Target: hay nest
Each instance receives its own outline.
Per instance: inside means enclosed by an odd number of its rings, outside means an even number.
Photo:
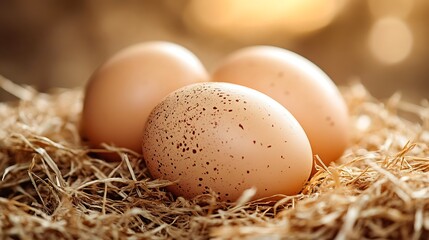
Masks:
[[[140,156],[128,150],[107,146],[102,150],[89,149],[81,139],[78,128],[82,103],[82,91],[66,89],[54,91],[48,94],[38,92],[28,87],[16,85],[0,77],[0,86],[20,99],[16,102],[0,104],[0,239],[205,239],[209,238],[228,239],[365,239],[429,239],[429,105],[427,101],[419,105],[410,104],[402,101],[397,93],[385,102],[376,101],[360,84],[353,84],[341,90],[350,108],[353,135],[352,144],[339,161],[327,167],[321,166],[319,171],[305,186],[301,194],[293,196],[284,196],[276,202],[264,201],[250,201],[255,190],[250,189],[235,203],[218,202],[213,195],[203,195],[191,200],[174,197],[163,189],[169,182],[150,178]],[[92,156],[95,151],[113,152],[121,156],[122,162],[107,162]]]

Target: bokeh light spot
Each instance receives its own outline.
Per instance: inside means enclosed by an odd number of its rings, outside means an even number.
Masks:
[[[264,33],[267,36],[278,33],[285,33],[291,36],[295,36],[314,31],[324,27],[331,23],[339,11],[345,4],[348,0],[206,0],[202,1],[198,0],[194,0],[189,3],[185,12],[184,18],[188,26],[201,33],[216,35],[218,34],[236,39],[249,41],[264,38]]]
[[[380,61],[385,64],[393,64],[398,63],[404,60],[410,53],[412,49],[413,45],[413,35],[410,29],[405,22],[398,18],[386,17],[387,18],[382,18],[375,22],[370,31],[369,36],[369,47],[373,55]]]

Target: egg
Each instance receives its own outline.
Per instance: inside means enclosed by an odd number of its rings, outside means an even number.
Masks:
[[[255,187],[257,191],[255,198],[269,197],[275,194],[284,194],[291,195],[299,193],[310,174],[312,167],[312,154],[309,141],[302,127],[292,115],[279,103],[262,93],[246,87],[229,83],[205,82],[186,86],[171,93],[160,103],[156,106],[150,115],[144,129],[142,146],[143,156],[149,171],[154,178],[164,179],[176,182],[167,189],[177,196],[190,198],[213,191],[218,194],[219,199],[225,201],[235,201],[245,189]]]
[[[212,81],[227,82],[243,85],[265,93],[280,103],[289,110],[303,127],[311,143],[313,154],[317,154],[326,165],[336,160],[341,156],[348,144],[349,128],[349,119],[348,110],[344,100],[338,89],[331,79],[317,66],[300,55],[284,49],[270,46],[255,46],[242,49],[232,53],[215,69],[212,75]]]
[[[147,42],[128,47],[119,52],[102,65],[91,77],[86,87],[82,116],[82,133],[93,147],[99,147],[101,143],[105,143],[130,149],[141,154],[141,141],[144,124],[153,108],[169,93],[179,88],[196,82],[207,81],[208,73],[196,56],[188,50],[176,44],[167,42]]]

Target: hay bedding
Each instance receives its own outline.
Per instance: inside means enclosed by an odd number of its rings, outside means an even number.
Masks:
[[[251,238],[266,239],[429,239],[429,104],[414,105],[402,101],[396,94],[384,103],[372,98],[360,84],[353,84],[342,90],[350,109],[353,133],[352,144],[339,162],[328,167],[322,166],[318,174],[307,184],[300,195],[286,196],[276,202],[262,201],[256,202],[248,201],[254,192],[251,188],[235,203],[218,203],[213,195],[204,195],[189,201],[182,198],[175,198],[162,190],[169,182],[150,178],[140,156],[127,150],[106,146],[102,151],[120,154],[122,162],[106,162],[93,156],[94,150],[88,148],[79,136],[79,123],[82,95],[82,90],[57,90],[48,94],[38,92],[28,87],[19,86],[1,77],[0,86],[18,97],[19,101],[0,104],[0,239],[204,239],[208,238],[231,239]]]

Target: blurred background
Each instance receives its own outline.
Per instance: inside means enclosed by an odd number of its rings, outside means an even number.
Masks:
[[[201,0],[144,0],[136,1],[98,0],[89,1],[81,0],[37,0],[0,0],[0,74],[18,83],[29,84],[42,91],[55,87],[75,88],[84,86],[93,71],[110,56],[122,48],[141,41],[158,40],[174,41],[193,51],[210,70],[227,54],[238,48],[259,44],[280,46],[299,53],[319,66],[340,86],[357,80],[363,83],[373,95],[379,98],[385,98],[400,90],[408,101],[416,101],[429,97],[429,26],[429,1],[425,0]],[[1,91],[0,100],[4,101],[12,97]]]

